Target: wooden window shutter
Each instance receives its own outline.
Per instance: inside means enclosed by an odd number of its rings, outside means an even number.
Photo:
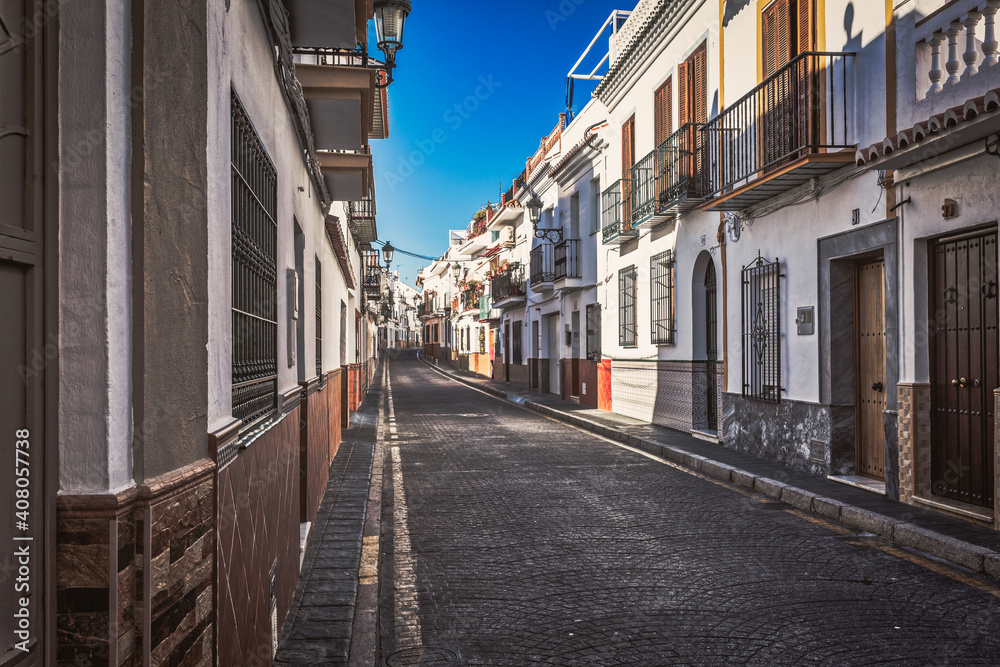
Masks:
[[[634,131],[635,117],[631,116],[624,124],[622,130],[622,178],[629,178],[629,173],[634,163]]]
[[[678,95],[679,117],[679,124],[682,126],[691,122],[690,111],[688,106],[689,96],[689,91],[688,62],[678,64]]]
[[[672,79],[668,78],[666,82],[656,91],[654,99],[655,133],[655,145],[659,146],[673,133],[672,124]]]
[[[763,78],[769,77],[790,61],[792,40],[791,29],[789,0],[777,0],[765,10],[762,17],[763,45]],[[795,0],[799,2],[806,2],[809,0]]]
[[[813,98],[816,86],[813,81],[813,63],[811,57],[805,57],[800,61],[797,85],[798,89],[798,97],[797,142],[800,147],[807,147],[818,143],[818,131],[817,114],[810,113],[815,106]],[[797,55],[812,51],[814,47],[814,39],[813,0],[797,0]]]
[[[691,72],[693,95],[692,105],[693,109],[693,123],[707,123],[707,45],[703,43],[690,59],[692,72]]]

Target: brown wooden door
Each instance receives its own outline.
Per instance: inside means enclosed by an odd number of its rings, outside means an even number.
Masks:
[[[51,28],[37,23],[44,13],[38,3],[28,0],[0,0],[0,302],[3,322],[0,326],[0,432],[9,462],[0,468],[0,505],[5,519],[0,523],[0,561],[4,566],[5,593],[0,598],[0,665],[40,665],[45,659],[44,652],[52,643],[49,625],[51,617],[46,574],[53,553],[44,484],[49,446],[44,426],[46,421],[45,386],[56,360],[54,337],[46,338],[44,249],[46,225],[45,187],[50,171],[45,169],[47,158],[41,102],[49,64],[41,44]],[[15,596],[12,564],[17,566],[22,548],[28,550],[30,573]],[[29,637],[15,635],[15,613],[30,618]],[[14,649],[15,644],[23,647],[26,652]]]
[[[994,504],[994,450],[993,391],[1000,383],[998,363],[997,256],[997,235],[995,231],[942,240],[932,246],[930,316],[932,439],[932,492],[936,495],[978,506],[992,508]]]
[[[862,475],[884,480],[885,448],[884,413],[886,407],[885,358],[884,259],[861,263],[856,268],[855,356],[856,400],[856,471]]]

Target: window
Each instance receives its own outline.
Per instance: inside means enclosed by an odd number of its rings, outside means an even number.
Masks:
[[[674,310],[674,290],[676,270],[674,256],[670,249],[651,258],[650,271],[651,281],[651,340],[654,345],[673,345],[675,341]]]
[[[231,94],[232,273],[232,415],[249,425],[277,410],[277,172],[234,90]]]
[[[522,322],[515,322],[513,325],[512,348],[512,363],[519,365],[523,363],[522,348]]]
[[[637,347],[636,304],[637,271],[634,265],[619,271],[619,318],[620,346],[625,347]]]
[[[655,144],[658,148],[672,133],[672,78],[668,78],[664,84],[654,93],[654,116]]]
[[[777,259],[770,263],[758,254],[758,259],[742,269],[742,281],[743,393],[745,397],[774,402],[780,402],[782,393],[781,378],[780,280],[783,276],[780,272],[780,265]]]
[[[495,242],[499,241],[501,232],[499,231],[501,230],[493,230],[491,233],[491,242],[495,243]]]
[[[322,368],[322,264],[317,256],[315,259],[315,272],[316,312],[316,329],[315,333],[316,339],[316,370],[317,376],[322,376]]]
[[[680,121],[680,125],[691,123],[704,123],[708,121],[707,98],[707,46],[704,42],[685,62],[679,65],[678,99]]]
[[[586,312],[586,330],[587,334],[586,343],[586,358],[591,361],[601,361],[601,327],[602,305],[598,303],[587,305]]]

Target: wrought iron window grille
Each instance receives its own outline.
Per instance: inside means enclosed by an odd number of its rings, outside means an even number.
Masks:
[[[243,421],[245,432],[277,410],[277,173],[237,94],[231,90],[232,285],[232,415]]]
[[[674,345],[676,332],[674,316],[675,308],[674,302],[676,273],[675,259],[672,249],[653,256],[650,263],[651,303],[651,342],[655,345]]]
[[[619,270],[619,330],[621,347],[637,347],[637,340],[636,302],[637,296],[637,268],[633,265]]]
[[[781,272],[779,259],[768,261],[758,251],[758,258],[742,268],[742,302],[741,327],[742,335],[743,397],[770,402],[780,402],[782,392],[781,343],[781,279],[785,277]]]

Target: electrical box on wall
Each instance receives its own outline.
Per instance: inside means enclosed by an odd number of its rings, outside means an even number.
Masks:
[[[813,305],[806,307],[799,307],[797,310],[797,317],[795,321],[798,335],[813,335],[815,332],[815,318]]]

